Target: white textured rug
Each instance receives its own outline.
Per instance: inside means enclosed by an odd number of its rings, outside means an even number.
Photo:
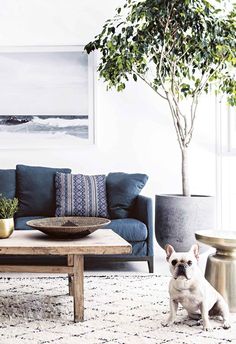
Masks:
[[[232,315],[232,327],[229,331],[222,329],[220,322],[212,321],[214,328],[212,332],[203,332],[201,326],[197,326],[197,322],[187,319],[184,309],[178,312],[178,323],[169,328],[162,328],[161,323],[168,313],[168,285],[169,277],[148,274],[142,275],[127,274],[123,275],[85,276],[85,321],[77,324],[73,323],[72,297],[68,297],[67,277],[42,278],[0,278],[0,344],[44,344],[48,343],[63,344],[95,344],[106,343],[129,344],[151,344],[166,343],[183,344],[187,343],[212,344],[236,343],[236,314]]]

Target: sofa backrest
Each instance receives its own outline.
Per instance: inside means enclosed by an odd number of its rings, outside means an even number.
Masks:
[[[109,214],[111,219],[116,219],[127,218],[132,216],[133,208],[135,204],[135,200],[148,180],[148,176],[146,174],[134,173],[136,174],[131,174],[120,172],[113,172],[109,173],[106,179],[107,197]]]
[[[12,199],[16,196],[16,173],[15,169],[0,169],[0,196]]]
[[[55,177],[57,172],[66,173],[71,173],[71,170],[67,168],[54,168],[34,166],[17,165],[16,170],[12,169],[8,169],[6,170],[0,169],[0,195],[9,198],[17,197],[19,200],[19,209],[15,217],[44,216],[48,217],[55,216],[56,204],[56,198]],[[107,198],[108,204],[109,215],[111,219],[124,218],[132,216],[135,200],[146,183],[148,178],[148,176],[144,174],[130,174],[118,172],[116,173],[109,173],[106,179]]]
[[[33,166],[17,165],[16,168],[16,195],[19,200],[19,210],[16,215],[17,217],[28,216],[55,216],[56,203],[55,196],[55,184],[54,180],[55,178],[56,172],[70,173],[72,170],[65,168],[53,168]]]

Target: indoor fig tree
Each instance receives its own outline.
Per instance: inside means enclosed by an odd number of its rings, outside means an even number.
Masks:
[[[236,90],[235,71],[236,59],[235,55],[236,49],[236,8],[232,5],[227,12],[223,5],[225,1],[216,0],[214,5],[206,0],[126,0],[123,7],[118,8],[113,18],[106,21],[100,34],[96,36],[94,40],[85,46],[87,53],[97,50],[101,52],[98,70],[100,75],[107,83],[108,89],[114,87],[119,91],[123,90],[130,77],[135,81],[141,79],[159,96],[168,102],[182,157],[182,188],[184,196],[190,196],[188,169],[188,148],[192,139],[199,100],[202,93],[214,90],[216,93],[226,95],[228,102],[231,106],[236,106]]]

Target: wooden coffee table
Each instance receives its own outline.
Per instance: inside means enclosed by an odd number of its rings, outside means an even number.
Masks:
[[[43,265],[0,265],[0,272],[15,272],[44,273],[64,273],[68,274],[69,282],[69,293],[74,299],[74,322],[83,321],[84,317],[84,255],[131,254],[131,245],[111,230],[107,229],[100,229],[92,234],[81,239],[66,240],[62,239],[53,239],[36,230],[23,231],[17,229],[10,238],[0,240],[0,255],[6,255],[26,256],[30,255],[41,256],[67,256],[67,264],[63,266],[59,265],[50,265],[50,258],[47,266]]]

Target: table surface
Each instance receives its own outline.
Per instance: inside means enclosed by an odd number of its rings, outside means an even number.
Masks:
[[[10,238],[4,239],[0,239],[0,255],[67,255],[74,254],[78,255],[91,254],[130,254],[132,251],[130,244],[110,229],[98,229],[97,231],[83,238],[75,239],[55,239],[44,234],[36,230],[15,230]]]
[[[208,245],[212,246],[216,248],[227,248],[236,249],[236,231],[220,231],[214,230],[216,231],[210,230],[201,230],[203,231],[199,231],[195,232],[196,239]]]

